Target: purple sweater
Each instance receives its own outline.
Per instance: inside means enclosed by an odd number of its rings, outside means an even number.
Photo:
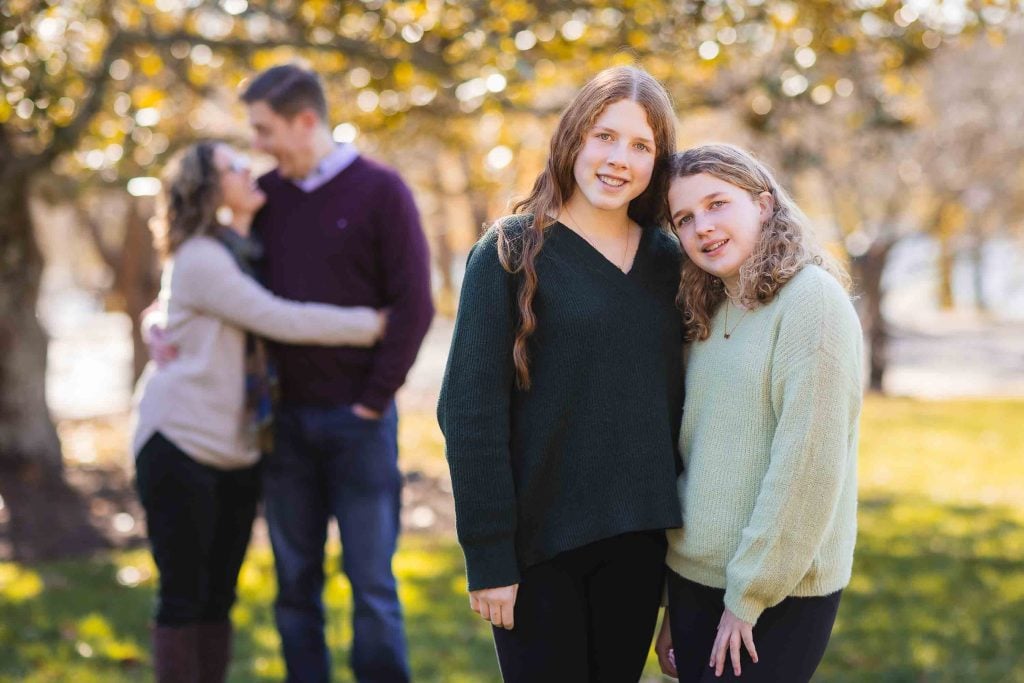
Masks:
[[[268,200],[254,220],[253,231],[265,245],[264,283],[275,294],[292,300],[391,309],[385,337],[373,348],[272,344],[280,378],[283,401],[288,404],[321,406],[358,403],[383,412],[407,376],[433,315],[430,283],[428,247],[411,192],[394,170],[361,156],[325,184],[308,194],[273,170],[258,181]]]

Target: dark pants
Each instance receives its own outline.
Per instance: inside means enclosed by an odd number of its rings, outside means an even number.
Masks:
[[[743,683],[804,683],[809,681],[823,658],[836,617],[842,591],[821,597],[790,597],[763,612],[753,629],[753,640],[759,659],[758,664],[753,663],[744,646],[741,651],[741,675],[737,678],[733,673],[731,658],[727,657],[722,678],[716,678],[709,663],[718,625],[724,610],[724,590],[708,587],[683,578],[669,570],[668,578],[669,615],[677,669],[680,683],[717,683],[723,681],[739,681]]]
[[[397,415],[393,404],[380,420],[365,420],[355,415],[348,406],[324,408],[284,406],[275,420],[275,452],[266,460],[264,472],[265,510],[274,553],[278,584],[275,612],[290,683],[323,683],[330,679],[330,657],[324,637],[325,618],[322,597],[324,585],[324,548],[330,516],[337,520],[343,548],[342,567],[353,588],[353,640],[350,662],[359,682],[405,682],[409,677],[402,614],[391,564],[399,530],[401,477],[397,464]]]
[[[518,683],[605,683],[635,683],[641,675],[649,650],[657,616],[664,574],[665,538],[663,531],[624,534],[562,553],[552,559],[528,568],[523,572],[514,610],[514,630],[492,628],[504,681]]]
[[[136,485],[146,514],[148,534],[155,562],[159,571],[159,586],[156,621],[160,626],[178,626],[226,620],[234,602],[237,577],[246,551],[260,493],[259,466],[236,470],[222,470],[198,463],[158,432],[146,443],[138,454],[136,465]]]

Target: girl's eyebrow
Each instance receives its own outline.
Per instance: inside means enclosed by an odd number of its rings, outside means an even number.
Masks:
[[[699,203],[703,203],[709,200],[724,194],[718,190],[707,195],[701,199]],[[672,219],[674,219],[688,210],[684,208],[672,214]]]
[[[600,131],[613,133],[618,134],[618,131],[614,129],[604,126],[596,125],[591,128],[595,131],[601,130]],[[654,141],[647,138],[639,137],[634,140],[641,142],[654,146]]]

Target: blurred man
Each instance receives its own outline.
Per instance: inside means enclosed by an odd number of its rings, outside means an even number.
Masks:
[[[275,610],[290,682],[317,683],[329,680],[330,656],[324,639],[324,548],[329,517],[336,518],[343,546],[343,568],[352,585],[354,606],[351,664],[358,681],[407,681],[409,674],[401,611],[391,564],[399,530],[401,476],[397,466],[397,415],[393,397],[414,361],[433,314],[430,292],[428,248],[411,192],[395,171],[360,155],[351,145],[333,142],[325,98],[318,75],[293,65],[274,67],[256,76],[242,95],[254,133],[254,146],[277,159],[277,168],[258,180],[268,202],[255,219],[252,231],[265,246],[264,282],[275,294],[289,299],[390,309],[385,338],[373,349],[276,345],[274,349],[282,396],[275,418],[275,447],[264,463],[265,510],[275,558],[278,586]]]

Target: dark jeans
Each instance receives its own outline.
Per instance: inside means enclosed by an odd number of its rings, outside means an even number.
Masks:
[[[724,590],[703,586],[668,571],[669,615],[677,669],[680,683],[718,683],[722,681],[739,681],[743,683],[805,683],[809,681],[823,658],[836,617],[842,591],[821,597],[790,597],[763,612],[753,629],[753,640],[759,659],[758,664],[753,663],[744,646],[741,651],[741,676],[735,677],[730,658],[727,657],[722,678],[716,678],[709,662],[718,624],[724,611]]]
[[[514,683],[635,683],[640,677],[649,651],[658,611],[664,575],[665,535],[661,530],[624,534],[562,553],[551,559],[523,571],[514,609],[514,630],[492,628],[503,679]]]
[[[234,602],[237,577],[249,540],[260,492],[259,466],[236,470],[222,470],[198,463],[158,432],[149,439],[138,454],[136,465],[136,484],[146,515],[148,534],[155,562],[159,571],[159,588],[155,622],[162,626],[177,626],[226,620]]]
[[[402,614],[391,564],[399,530],[401,477],[397,464],[397,415],[393,404],[380,420],[365,420],[355,415],[347,405],[327,408],[283,406],[275,420],[275,451],[266,461],[264,472],[265,511],[273,547],[278,584],[275,612],[290,683],[323,683],[330,679],[330,657],[324,637],[325,618],[322,597],[324,582],[324,548],[330,516],[337,520],[343,548],[342,567],[352,586],[354,608],[351,665],[359,682],[405,682],[409,677]]]

